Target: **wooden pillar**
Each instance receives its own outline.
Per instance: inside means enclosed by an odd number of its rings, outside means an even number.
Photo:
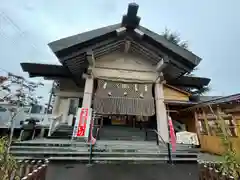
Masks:
[[[103,115],[101,118],[100,126],[102,129],[103,125]]]
[[[92,100],[93,87],[94,83],[94,78],[92,76],[88,75],[85,78],[85,83],[84,92],[82,104],[82,107],[87,108],[91,108]]]
[[[233,115],[233,118],[236,124],[236,127],[238,139],[240,136],[240,118],[239,114],[240,114],[239,112],[231,114]]]
[[[207,135],[211,136],[209,135],[211,135],[209,126],[207,116],[203,108],[202,111],[204,121],[205,127],[207,131]]]
[[[197,110],[194,111],[194,116],[195,124],[196,132],[200,143],[200,130],[198,117]]]
[[[238,137],[237,123],[235,118],[232,114],[232,117],[230,121],[230,124],[229,125],[231,126],[230,130],[232,134],[233,137]]]
[[[217,112],[216,112],[218,120],[218,123],[220,123],[220,126],[222,131],[224,135],[225,136],[229,135],[227,133],[225,120],[224,119],[221,115],[221,108],[219,107],[217,107]]]
[[[155,96],[156,112],[157,126],[157,130],[159,134],[165,142],[169,142],[169,136],[168,125],[168,121],[166,107],[164,103],[164,99],[163,84],[159,82],[158,81],[155,85]],[[159,140],[161,141],[160,137]]]

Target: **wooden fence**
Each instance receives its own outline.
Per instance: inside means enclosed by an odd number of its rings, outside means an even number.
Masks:
[[[14,178],[12,179],[30,180],[45,180],[47,165],[48,167],[48,160],[25,160],[21,161],[18,161],[19,168],[17,172],[13,175]]]
[[[207,162],[199,161],[199,180],[235,180],[233,176],[230,174],[223,173],[221,170],[221,163],[217,163]],[[237,178],[238,180],[240,177],[240,176]]]

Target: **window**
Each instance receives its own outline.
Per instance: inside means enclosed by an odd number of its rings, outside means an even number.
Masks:
[[[6,112],[8,110],[6,108],[0,107],[0,112]]]
[[[42,107],[41,105],[33,105],[31,109],[31,112],[29,112],[33,114],[37,114],[41,113]]]
[[[77,103],[78,99],[70,99],[70,103],[69,108],[68,115],[72,114],[75,115],[77,111]]]
[[[23,112],[24,110],[24,113],[29,113],[30,109],[31,108],[24,108]]]

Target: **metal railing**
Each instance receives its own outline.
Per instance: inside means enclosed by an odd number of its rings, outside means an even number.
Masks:
[[[62,114],[56,117],[52,118],[52,121],[49,128],[48,136],[51,136],[54,131],[55,131],[57,126],[58,126],[58,123],[59,125],[62,119],[63,115]]]
[[[93,163],[92,162],[93,152],[94,149],[93,148],[93,143],[90,143],[90,147],[89,160],[89,164]],[[96,126],[98,127],[96,131],[95,137],[93,137],[97,140],[95,141],[99,140],[99,138],[100,126]],[[94,127],[96,127],[95,125]]]
[[[169,163],[172,163],[172,154],[171,147],[169,142],[165,142],[164,140],[158,131],[154,129],[151,129],[146,131],[147,134],[147,131],[151,131],[155,133],[156,135],[156,143],[159,147],[159,137],[161,139],[161,143],[167,148],[168,152]]]
[[[92,114],[92,119],[90,127],[89,136],[90,138],[94,138],[95,140],[95,144],[98,138],[98,134],[100,129],[100,126],[96,126],[95,123],[96,118],[97,120],[96,116],[96,112],[94,110]],[[93,148],[93,144],[94,146],[93,142],[90,142],[90,147],[89,160],[89,164],[92,164],[93,150],[94,150]],[[94,136],[93,132],[95,129],[95,127],[97,127],[95,137]]]

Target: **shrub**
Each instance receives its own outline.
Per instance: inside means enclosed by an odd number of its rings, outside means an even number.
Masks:
[[[21,179],[15,175],[17,175],[18,166],[16,161],[13,157],[9,152],[9,142],[7,137],[1,137],[0,140],[0,179],[3,180],[7,180],[14,179],[16,180]],[[15,177],[15,178],[12,177],[16,176]]]

